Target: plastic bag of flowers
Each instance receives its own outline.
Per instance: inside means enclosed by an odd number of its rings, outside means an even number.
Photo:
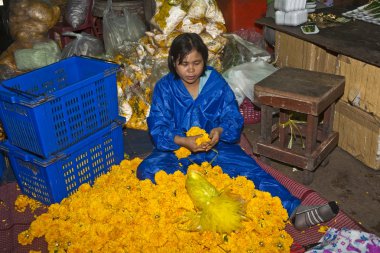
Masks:
[[[150,75],[151,67],[148,65],[141,62],[134,62],[131,58],[127,58],[119,54],[116,58],[116,62],[122,65],[122,71],[119,72],[117,76],[118,95],[119,109],[120,115],[126,117],[127,121],[125,127],[141,130],[147,130],[147,124],[146,120],[149,114],[152,91],[151,86],[146,87],[142,86]]]

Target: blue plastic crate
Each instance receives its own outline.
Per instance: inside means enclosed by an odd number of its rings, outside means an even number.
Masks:
[[[2,82],[0,88],[0,117],[9,141],[16,146],[45,158],[68,147],[95,132],[99,129],[108,125],[118,116],[118,109],[116,75],[119,68],[117,64],[96,59],[74,56],[44,67]]]
[[[0,149],[8,153],[9,160],[20,188],[23,193],[47,205],[58,202],[74,193],[81,184],[86,183],[93,183],[95,179],[109,171],[112,165],[118,164],[123,160],[124,152],[122,133],[122,122],[115,122],[96,133],[54,156],[44,159],[16,147],[6,141],[0,143]]]

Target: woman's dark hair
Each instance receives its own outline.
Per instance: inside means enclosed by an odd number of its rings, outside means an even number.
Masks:
[[[169,50],[168,63],[169,70],[178,78],[180,78],[176,72],[175,68],[175,64],[177,60],[182,63],[185,57],[194,49],[199,52],[202,56],[204,63],[204,68],[202,74],[203,75],[205,74],[207,61],[208,61],[208,49],[199,35],[195,33],[184,33],[177,36],[173,41]]]

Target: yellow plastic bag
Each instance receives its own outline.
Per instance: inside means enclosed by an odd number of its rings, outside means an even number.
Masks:
[[[193,221],[189,224],[192,224],[192,229],[196,228],[201,231],[211,231],[223,234],[228,234],[241,228],[243,219],[245,218],[244,203],[239,197],[231,194],[227,191],[218,191],[212,184],[208,182],[200,172],[193,170],[189,170],[187,174],[186,183],[186,189],[194,204],[197,210],[199,210],[198,214],[192,216]]]

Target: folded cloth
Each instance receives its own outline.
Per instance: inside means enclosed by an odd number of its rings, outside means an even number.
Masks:
[[[341,229],[329,228],[326,233],[321,239],[319,245],[307,251],[307,253],[317,253],[348,252],[346,253],[353,252],[380,253],[380,238],[373,234],[357,230],[350,229],[344,228]]]

